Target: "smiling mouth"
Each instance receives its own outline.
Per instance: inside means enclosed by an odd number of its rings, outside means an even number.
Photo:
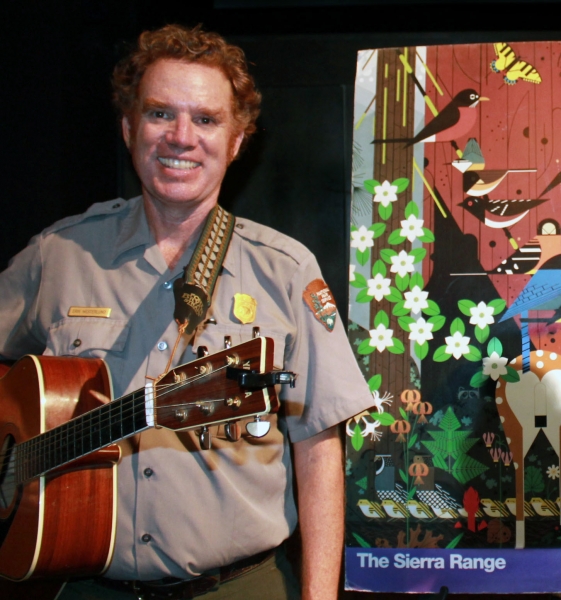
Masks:
[[[182,170],[189,170],[201,165],[197,162],[186,160],[175,159],[159,157],[158,161],[165,166],[170,168]]]

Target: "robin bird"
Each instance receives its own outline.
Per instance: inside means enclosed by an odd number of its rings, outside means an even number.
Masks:
[[[455,145],[455,140],[467,134],[475,124],[478,115],[474,109],[480,101],[486,101],[490,99],[481,96],[473,89],[465,89],[457,94],[442,110],[437,116],[432,119],[414,138],[374,139],[372,144],[405,142],[407,147],[420,142],[451,142]]]
[[[488,194],[494,190],[506,177],[510,173],[536,172],[536,169],[517,169],[495,170],[473,170],[469,167],[463,174],[463,190],[467,195],[477,197],[486,197],[488,200]]]

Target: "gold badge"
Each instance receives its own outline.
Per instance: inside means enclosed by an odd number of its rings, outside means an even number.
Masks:
[[[251,323],[255,320],[257,304],[256,300],[247,294],[236,293],[234,296],[234,305],[233,312],[235,317],[243,324]]]
[[[109,318],[111,313],[112,308],[104,307],[87,307],[73,306],[69,308],[68,315],[70,317],[88,317]]]

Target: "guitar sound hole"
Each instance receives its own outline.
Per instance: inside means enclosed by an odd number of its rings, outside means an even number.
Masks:
[[[13,450],[15,439],[9,434],[5,439],[0,454],[1,459],[0,478],[0,509],[7,509],[12,503],[16,492],[15,469],[15,453]]]

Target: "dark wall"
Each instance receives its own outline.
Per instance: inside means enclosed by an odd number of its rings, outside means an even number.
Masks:
[[[302,241],[315,252],[341,308],[347,303],[347,262],[351,173],[352,109],[356,52],[363,48],[409,44],[451,43],[503,39],[558,39],[559,33],[546,31],[556,20],[555,4],[518,3],[515,10],[504,4],[462,3],[460,12],[457,3],[402,3],[390,5],[237,10],[215,9],[211,3],[93,0],[48,4],[4,0],[0,21],[4,30],[0,39],[2,63],[2,181],[0,233],[0,268],[30,237],[59,218],[85,210],[92,202],[138,193],[110,102],[109,73],[128,43],[144,29],[157,27],[167,22],[204,23],[206,28],[217,30],[244,48],[265,100],[257,136],[245,155],[231,167],[223,189],[222,203],[236,214],[268,224]],[[493,15],[501,15],[499,24]]]

